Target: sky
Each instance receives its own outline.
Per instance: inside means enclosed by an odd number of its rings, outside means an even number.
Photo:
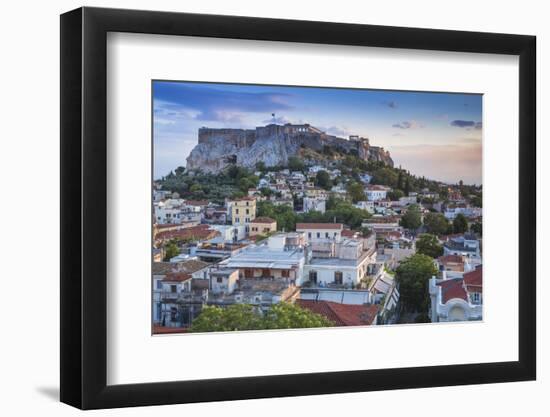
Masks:
[[[298,87],[209,83],[153,81],[154,178],[159,178],[179,166],[185,166],[186,159],[198,140],[198,129],[203,126],[215,128],[253,128],[271,123],[308,123],[336,136],[358,135],[369,138],[371,145],[381,146],[389,150],[395,165],[408,170],[413,174],[451,183],[461,180],[468,184],[481,184],[482,170],[482,94],[468,94],[381,90]]]

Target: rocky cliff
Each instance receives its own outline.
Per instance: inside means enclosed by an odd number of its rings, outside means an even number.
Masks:
[[[389,153],[380,147],[371,146],[368,139],[356,136],[346,139],[330,135],[308,124],[300,125],[287,124],[283,125],[272,124],[254,129],[219,129],[203,128],[199,129],[198,143],[187,158],[187,169],[192,170],[200,169],[205,172],[217,173],[229,165],[234,164],[253,169],[259,161],[263,162],[267,166],[287,165],[289,156],[300,156],[300,151],[307,148],[322,154],[327,148],[342,153],[353,153],[365,160],[381,161],[393,167],[393,162]]]

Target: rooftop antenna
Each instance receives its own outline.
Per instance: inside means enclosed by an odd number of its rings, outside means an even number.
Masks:
[[[272,122],[275,123],[276,121],[275,117],[275,113],[272,113]]]

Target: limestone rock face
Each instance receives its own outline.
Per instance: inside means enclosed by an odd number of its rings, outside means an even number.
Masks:
[[[258,162],[262,162],[268,167],[287,164],[290,156],[298,156],[301,148],[308,148],[322,153],[326,146],[339,151],[356,153],[361,159],[368,160],[381,161],[393,167],[393,162],[388,151],[380,147],[371,146],[368,139],[355,136],[345,139],[327,134],[309,125],[278,125],[272,124],[254,129],[219,129],[203,128],[199,129],[198,143],[187,158],[187,169],[213,173],[217,173],[232,164],[249,168],[254,168]]]

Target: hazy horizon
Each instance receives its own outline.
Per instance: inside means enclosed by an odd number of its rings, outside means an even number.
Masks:
[[[251,85],[214,83],[154,81],[153,88],[154,179],[160,178],[179,166],[185,166],[187,157],[198,141],[198,129],[203,126],[215,128],[253,128],[271,123],[307,123],[336,136],[358,135],[369,138],[371,145],[383,147],[389,151],[395,165],[408,170],[413,174],[448,183],[456,183],[460,180],[467,184],[482,184],[482,94],[473,94],[405,91]]]

